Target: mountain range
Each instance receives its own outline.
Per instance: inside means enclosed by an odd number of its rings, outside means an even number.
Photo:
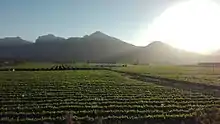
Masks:
[[[139,63],[143,64],[147,63],[158,64],[191,64],[207,60],[215,57],[206,56],[177,49],[170,46],[160,41],[155,41],[144,47],[135,46],[133,45],[111,36],[109,36],[99,31],[97,31],[91,34],[81,37],[71,37],[67,39],[50,34],[38,37],[35,42],[30,42],[23,39],[19,37],[9,37],[0,39],[0,60],[8,59],[19,60],[32,61],[67,62],[103,62],[109,62],[113,63],[117,62],[126,63]]]

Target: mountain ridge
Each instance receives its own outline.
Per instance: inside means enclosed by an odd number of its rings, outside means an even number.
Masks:
[[[18,37],[7,37],[0,39],[0,46],[13,46],[22,45],[31,44],[31,42],[26,40],[24,40],[20,37],[16,36]]]
[[[35,42],[31,43],[24,40],[18,37],[19,40],[13,40],[17,45],[11,44],[6,46],[0,44],[0,58],[21,59],[31,61],[48,61],[73,62],[71,61],[84,62],[88,61],[95,62],[112,62],[135,63],[147,63],[170,64],[181,64],[194,63],[200,61],[204,58],[203,56],[198,54],[181,50],[174,48],[167,44],[160,41],[156,41],[152,42],[146,46],[140,47],[130,44],[119,39],[105,34],[100,31],[97,31],[91,34],[81,37],[74,37],[64,38],[56,36],[52,34],[43,35],[38,37]],[[2,41],[7,42],[4,37],[3,39]],[[20,43],[26,45],[18,45]]]

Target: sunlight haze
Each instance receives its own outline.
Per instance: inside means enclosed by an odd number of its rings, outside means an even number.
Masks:
[[[147,40],[148,42],[157,40],[165,42],[175,47],[185,50],[199,53],[208,54],[218,49],[220,45],[220,34],[219,36],[220,28],[220,6],[212,0],[191,0],[184,2],[178,3],[164,11],[161,15],[154,19],[152,23],[148,25],[141,25],[139,33],[138,40],[138,45],[145,45]]]

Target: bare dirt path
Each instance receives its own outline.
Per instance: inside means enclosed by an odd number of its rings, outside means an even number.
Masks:
[[[190,91],[200,92],[206,94],[206,95],[210,95],[218,97],[220,97],[220,86],[213,85],[207,84],[196,83],[187,81],[183,81],[172,79],[161,77],[151,76],[139,74],[136,73],[126,72],[115,70],[111,70],[117,72],[129,77],[130,78],[146,82],[150,82],[158,85],[171,87],[185,90]]]

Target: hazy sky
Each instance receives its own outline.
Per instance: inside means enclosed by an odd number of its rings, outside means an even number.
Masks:
[[[89,34],[97,30],[126,41],[135,44],[135,38],[136,37],[141,25],[146,25],[152,22],[154,18],[158,16],[167,8],[173,4],[175,0],[0,0],[0,37],[13,36],[19,36],[27,40],[34,41],[38,36],[50,33],[56,35],[64,37],[78,36],[82,36],[86,34]]]

